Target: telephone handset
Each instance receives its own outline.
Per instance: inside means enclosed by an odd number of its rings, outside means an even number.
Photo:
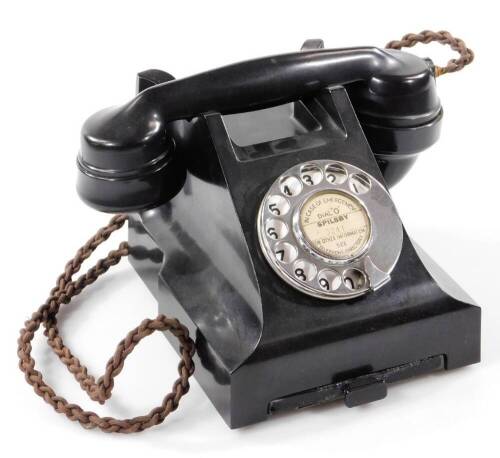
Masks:
[[[321,40],[308,40],[300,52],[251,60],[177,80],[167,73],[155,69],[139,73],[136,98],[122,106],[105,109],[91,116],[83,126],[78,161],[78,193],[89,205],[106,212],[122,212],[81,249],[67,267],[51,297],[22,332],[19,350],[22,370],[41,387],[28,344],[42,321],[46,325],[51,346],[61,355],[69,352],[57,338],[55,316],[60,306],[130,252],[131,263],[157,299],[161,313],[156,320],[147,320],[124,340],[109,363],[104,377],[95,382],[82,365],[71,369],[91,398],[102,402],[111,396],[112,381],[138,341],[155,330],[170,330],[173,345],[181,344],[180,378],[161,406],[146,416],[127,420],[104,419],[61,402],[49,386],[39,391],[61,412],[89,427],[118,432],[139,431],[164,420],[187,391],[195,361],[197,379],[230,428],[244,426],[279,412],[341,399],[350,407],[385,398],[389,383],[439,369],[448,369],[480,361],[480,308],[408,238],[387,188],[403,177],[421,152],[438,139],[443,113],[436,91],[435,76],[461,69],[474,58],[471,50],[447,32],[425,32],[389,44],[389,50],[370,47],[325,50]],[[128,219],[129,241],[77,281],[72,280],[82,261]],[[444,68],[396,48],[434,40],[449,44],[461,54]],[[188,338],[188,332],[196,337],[196,345]]]
[[[180,183],[174,176],[182,175],[181,166],[174,158],[179,153],[172,143],[176,133],[169,134],[169,125],[175,120],[189,120],[204,113],[217,112],[223,115],[260,109],[296,101],[322,91],[328,87],[343,85],[347,90],[373,150],[380,155],[412,155],[429,146],[437,140],[442,114],[440,102],[437,96],[432,65],[429,61],[401,51],[364,47],[335,50],[310,50],[258,59],[224,67],[190,77],[153,84],[140,92],[134,99],[122,106],[105,109],[90,117],[83,126],[81,149],[78,157],[79,175],[78,190],[82,198],[91,205],[103,211],[135,211],[154,207],[164,202],[177,193]],[[396,175],[404,173],[407,162],[403,160]]]

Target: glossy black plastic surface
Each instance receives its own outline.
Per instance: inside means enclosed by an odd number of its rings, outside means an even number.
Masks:
[[[276,120],[277,133],[266,132],[266,141],[250,145],[239,127],[228,128],[228,118],[218,113],[210,113],[179,124],[174,132],[175,144],[185,161],[187,172],[184,186],[174,198],[159,207],[131,215],[129,237],[133,265],[158,300],[160,312],[179,318],[196,338],[197,351],[195,376],[229,426],[235,428],[266,419],[277,411],[302,407],[344,397],[347,404],[354,405],[382,398],[392,375],[402,378],[442,368],[449,369],[477,362],[480,357],[480,311],[460,289],[420,253],[405,233],[401,256],[389,282],[379,290],[350,301],[330,302],[302,294],[278,278],[261,254],[256,231],[256,216],[262,198],[276,177],[293,165],[306,161],[330,158],[351,163],[383,182],[382,174],[372,153],[344,88],[337,87],[300,100],[301,119],[314,119],[314,123],[304,122],[296,135],[281,138],[283,120]],[[255,118],[250,114],[236,121],[253,131]],[[291,115],[287,105],[273,112],[273,116]],[[240,137],[238,146],[231,137],[235,129]],[[167,335],[176,349],[178,342]]]
[[[173,122],[212,112],[227,114],[246,112],[306,99],[324,88],[341,84],[346,87],[373,150],[384,162],[389,184],[396,181],[414,160],[414,154],[432,144],[438,136],[442,110],[435,88],[435,81],[430,64],[425,60],[405,52],[366,47],[331,50],[311,49],[306,49],[300,52],[256,59],[231,65],[178,80],[165,73],[142,75],[141,91],[133,100],[122,106],[105,109],[91,116],[82,127],[81,148],[78,158],[79,175],[78,192],[87,203],[105,211],[129,211],[153,207],[171,198],[180,189],[183,161],[172,139]],[[391,158],[395,153],[399,156],[395,166],[390,166]]]

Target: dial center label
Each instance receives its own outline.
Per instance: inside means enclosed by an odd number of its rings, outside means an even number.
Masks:
[[[337,191],[322,191],[309,198],[303,205],[300,211],[300,228],[306,240],[313,249],[322,255],[337,260],[346,260],[355,257],[361,253],[368,243],[371,233],[371,226],[370,219],[365,209],[357,199],[345,193]]]

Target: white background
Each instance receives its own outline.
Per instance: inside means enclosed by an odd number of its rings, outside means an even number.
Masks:
[[[498,453],[498,413],[500,405],[500,311],[498,302],[500,235],[499,203],[500,167],[498,140],[499,45],[493,40],[498,18],[493,2],[420,1],[416,2],[305,2],[129,1],[5,1],[0,8],[0,88],[1,308],[1,450],[50,456],[105,454],[117,456],[178,456],[184,453],[208,456],[263,456],[268,453],[292,456],[319,454],[334,456],[462,456]],[[141,434],[125,436],[86,431],[51,410],[25,383],[16,361],[16,338],[23,321],[43,301],[66,260],[108,217],[85,206],[75,193],[76,161],[81,123],[93,112],[103,107],[124,102],[133,96],[136,72],[150,68],[163,68],[178,77],[251,57],[297,50],[306,38],[322,37],[328,47],[375,45],[424,29],[447,29],[463,39],[476,51],[476,62],[462,72],[440,78],[437,86],[446,112],[440,142],[422,154],[409,176],[393,190],[393,195],[409,234],[483,307],[482,364],[391,386],[386,400],[351,410],[339,404],[306,410],[235,431],[229,430],[195,381],[179,409],[164,424]],[[126,261],[60,315],[63,338],[94,374],[100,375],[117,342],[144,317],[156,316],[156,304]],[[105,406],[93,405],[39,337],[34,354],[49,383],[63,396],[101,414],[125,417],[141,414],[158,403],[176,376],[177,356],[159,333],[141,343],[117,381],[113,397]],[[450,55],[450,50],[438,45],[413,49],[444,63]],[[115,245],[125,233],[111,239]]]

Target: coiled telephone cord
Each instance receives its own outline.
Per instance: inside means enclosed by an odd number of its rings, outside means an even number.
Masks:
[[[181,399],[189,390],[189,378],[194,372],[194,364],[195,344],[189,336],[188,329],[176,319],[160,314],[154,319],[147,319],[129,333],[118,345],[113,356],[107,363],[104,375],[96,380],[65,344],[59,334],[56,316],[63,304],[67,304],[85,288],[93,283],[111,267],[119,263],[121,259],[129,254],[128,242],[122,242],[116,250],[112,250],[85,273],[74,279],[84,261],[90,257],[94,250],[125,224],[128,216],[119,214],[114,217],[78,250],[74,257],[67,263],[64,271],[58,278],[47,299],[23,326],[18,341],[19,368],[24,372],[27,383],[31,385],[36,393],[52,406],[56,412],[66,415],[70,420],[79,422],[86,429],[98,428],[105,432],[129,433],[142,431],[152,426],[162,423],[167,416],[177,408]],[[181,358],[178,368],[179,378],[174,382],[172,391],[165,396],[160,406],[153,409],[146,415],[127,419],[117,419],[110,417],[102,417],[91,411],[88,411],[58,395],[44,380],[42,375],[35,367],[35,361],[31,355],[32,347],[31,343],[35,334],[42,324],[49,345],[91,399],[102,404],[111,397],[115,378],[122,370],[127,357],[141,340],[156,331],[169,331],[178,339]],[[434,66],[435,76],[458,71],[473,61],[474,54],[461,39],[455,38],[448,32],[424,31],[418,34],[407,34],[401,40],[389,42],[385,48],[398,49],[413,46],[418,43],[429,43],[433,41],[448,45],[459,54],[459,58],[450,60],[445,67]]]

